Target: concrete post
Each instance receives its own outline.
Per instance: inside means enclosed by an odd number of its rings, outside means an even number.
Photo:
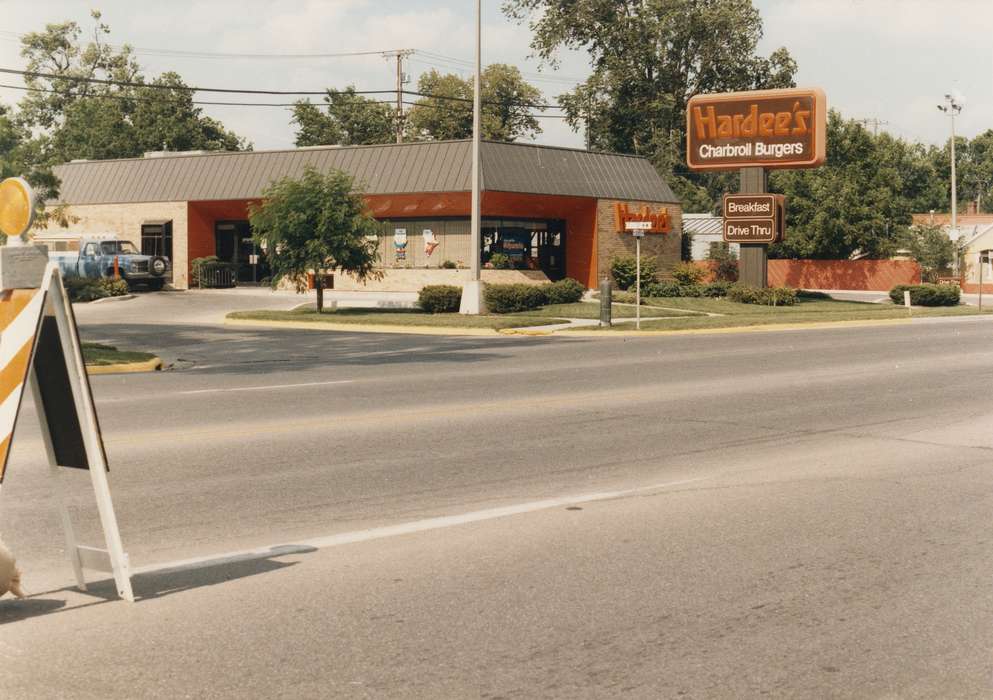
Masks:
[[[601,281],[599,288],[600,298],[600,327],[610,327],[612,324],[612,287],[610,279],[605,276]]]

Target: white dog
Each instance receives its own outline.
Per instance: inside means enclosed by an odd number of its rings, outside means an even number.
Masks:
[[[25,594],[21,587],[21,572],[16,566],[16,561],[10,551],[0,539],[0,598],[9,591],[18,598],[24,598]]]

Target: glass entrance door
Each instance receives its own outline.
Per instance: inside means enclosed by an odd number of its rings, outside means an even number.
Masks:
[[[238,283],[257,283],[269,277],[270,271],[263,252],[258,249],[252,237],[249,221],[220,221],[215,224],[215,254],[220,261],[231,263],[237,266],[236,271]]]

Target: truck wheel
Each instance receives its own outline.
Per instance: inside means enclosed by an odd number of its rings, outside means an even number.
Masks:
[[[162,257],[156,256],[149,261],[149,272],[156,277],[162,277],[166,272],[168,268],[168,263],[166,259]]]

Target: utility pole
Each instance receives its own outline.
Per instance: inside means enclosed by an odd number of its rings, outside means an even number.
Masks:
[[[481,184],[480,180],[481,118],[481,0],[475,0],[475,64],[473,98],[473,121],[470,234],[470,278],[463,284],[460,310],[461,314],[476,315],[486,312],[481,279]]]
[[[396,143],[402,143],[403,139],[404,116],[403,103],[403,86],[408,81],[408,77],[403,70],[403,61],[408,57],[414,53],[414,49],[402,49],[383,53],[382,56],[388,60],[392,59],[396,59]]]
[[[950,94],[945,94],[945,105],[939,104],[938,109],[950,117],[951,123],[951,234],[957,237],[957,197],[955,139],[955,116],[962,111],[964,100],[959,96],[954,96]]]
[[[871,125],[873,130],[874,137],[878,135],[878,130],[881,125],[889,125],[888,121],[877,119],[879,118],[865,118],[854,121],[862,124],[867,127]]]

